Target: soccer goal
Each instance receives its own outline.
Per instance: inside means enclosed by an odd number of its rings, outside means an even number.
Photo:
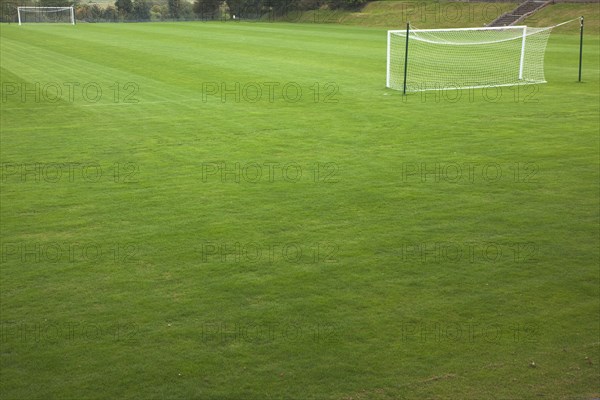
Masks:
[[[519,26],[445,29],[413,29],[408,23],[406,30],[388,30],[387,53],[387,68],[386,87],[405,92],[416,92],[448,88],[461,89],[545,83],[544,66],[544,55],[548,39],[552,29],[557,26],[539,28]]]
[[[18,24],[21,25],[24,23],[68,23],[75,25],[74,7],[29,7],[21,6],[17,8],[18,20]]]

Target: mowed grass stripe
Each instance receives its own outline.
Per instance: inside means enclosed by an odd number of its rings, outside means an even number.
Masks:
[[[130,40],[120,46],[116,46],[118,35],[113,38],[89,39],[75,39],[75,42],[93,42],[94,54],[104,55],[102,62],[113,61],[121,68],[126,68],[138,73],[154,73],[158,79],[170,79],[169,84],[177,84],[177,75],[188,77],[202,76],[204,80],[219,79],[211,73],[216,70],[221,71],[220,78],[230,76],[234,79],[252,81],[257,78],[256,70],[271,72],[270,79],[277,81],[285,80],[322,79],[339,79],[344,77],[338,73],[344,68],[363,68],[363,64],[383,66],[385,61],[385,51],[374,44],[372,54],[356,51],[351,47],[358,44],[351,42],[318,42],[306,47],[306,40],[292,36],[268,37],[260,37],[256,40],[244,37],[237,39],[239,43],[231,39],[237,35],[231,34],[225,37],[226,42],[211,34],[219,24],[195,24],[188,29],[196,35],[188,41],[181,43],[169,35],[145,34],[147,26],[141,25],[134,32],[141,36],[140,40]],[[127,62],[131,54],[140,48],[151,49],[157,55],[151,62],[145,63],[146,71],[138,64],[132,65]],[[163,67],[174,60],[181,61],[176,74],[161,74]],[[377,32],[373,39],[380,44],[384,45],[386,34]],[[229,60],[232,55],[248,61],[234,66]],[[55,50],[68,53],[78,46],[59,47]],[[287,71],[291,69],[296,73],[279,76],[279,71]],[[159,44],[164,40],[171,40],[165,47]],[[273,53],[273,48],[281,48],[281,52]],[[68,35],[64,39],[70,41],[74,39]],[[89,44],[80,44],[86,48],[90,48]],[[290,46],[288,42],[293,42],[297,46]],[[152,59],[152,53],[147,56]]]
[[[122,103],[124,99],[115,94],[116,88],[113,84],[120,83],[121,97],[133,90],[125,91],[122,87],[126,84],[131,82],[146,90],[136,90],[135,94],[128,100],[133,100],[153,102],[166,102],[181,101],[181,106],[185,108],[188,101],[197,99],[196,92],[192,90],[186,95],[173,90],[173,88],[147,76],[136,74],[120,69],[108,67],[104,65],[73,57],[73,55],[64,54],[56,49],[50,50],[26,43],[8,40],[3,40],[4,51],[7,56],[7,61],[3,63],[4,67],[29,83],[28,88],[33,88],[36,83],[41,87],[58,85],[65,92],[59,98],[63,104],[69,103],[69,84],[78,95],[74,103],[91,107],[93,104]],[[93,85],[89,91],[88,101],[80,94],[85,84]],[[51,86],[48,90],[48,100],[44,103],[51,103],[56,92]],[[17,104],[22,101],[20,95],[7,96],[7,100],[16,100]],[[103,93],[98,94],[94,87],[99,85]],[[35,103],[35,95],[30,96]],[[53,71],[51,76],[47,71]]]

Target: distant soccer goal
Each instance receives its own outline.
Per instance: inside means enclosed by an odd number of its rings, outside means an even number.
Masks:
[[[386,87],[406,92],[415,92],[448,88],[456,88],[460,89],[545,83],[544,66],[544,56],[549,35],[555,26],[539,28],[519,26],[445,29],[414,29],[408,24],[406,30],[388,30],[387,51],[387,68]]]
[[[75,22],[74,7],[17,7],[18,20],[18,24],[21,25],[24,23],[68,23],[75,26]]]

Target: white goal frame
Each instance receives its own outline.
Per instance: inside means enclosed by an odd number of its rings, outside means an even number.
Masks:
[[[40,7],[32,6],[17,6],[18,18],[18,25],[20,26],[22,25],[21,10],[40,10],[50,12],[56,12],[70,10],[70,24],[75,26],[75,15],[73,6],[61,7],[46,7],[38,6]]]
[[[526,45],[528,33],[529,33],[526,25],[518,25],[514,26],[490,27],[455,28],[441,29],[414,29],[411,25],[409,29],[399,30],[389,30],[387,34],[387,52],[386,75],[386,88],[393,88],[392,79],[391,61],[392,57],[392,35],[402,35],[405,39],[408,34],[408,42],[406,43],[408,50],[408,55],[410,52],[411,34],[425,33],[426,32],[433,33],[440,32],[473,31],[491,31],[498,30],[502,31],[511,30],[517,32],[521,30],[521,35],[520,58],[518,66],[518,80],[523,82],[524,68],[524,61],[526,57]],[[464,89],[473,88],[473,86],[468,87],[460,87]],[[505,85],[507,86],[514,85],[514,83]],[[499,85],[492,85],[495,86],[505,86],[501,84]]]

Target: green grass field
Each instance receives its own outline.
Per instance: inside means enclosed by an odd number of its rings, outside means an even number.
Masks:
[[[149,24],[1,25],[1,298],[0,399],[334,399],[338,400],[459,399],[592,399],[600,396],[599,377],[599,37],[585,36],[583,83],[577,83],[578,35],[555,33],[549,40],[545,67],[548,84],[499,90],[402,95],[385,89],[386,29],[323,24],[245,23],[155,23]]]

